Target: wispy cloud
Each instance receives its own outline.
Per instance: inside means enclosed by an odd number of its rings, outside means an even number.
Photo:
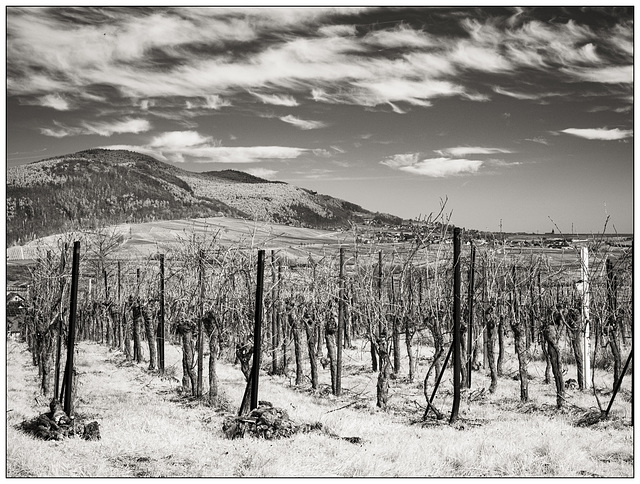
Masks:
[[[464,67],[480,71],[491,72],[504,72],[513,70],[514,66],[510,60],[502,55],[498,50],[492,47],[488,48],[475,45],[470,42],[460,41],[452,53],[453,60]]]
[[[524,140],[534,142],[536,143],[545,145],[549,145],[549,144],[548,140],[542,137],[537,137],[533,138],[528,138]]]
[[[380,163],[391,168],[414,174],[431,177],[440,178],[469,173],[476,173],[483,164],[483,161],[457,158],[450,158],[444,157],[436,158],[420,159],[419,154],[415,153],[401,154],[394,155],[383,160]]]
[[[379,30],[371,32],[363,38],[363,42],[386,48],[397,48],[401,47],[416,48],[424,48],[432,46],[438,42],[425,32],[410,28],[405,25],[401,25],[396,28],[384,30]]]
[[[471,34],[471,39],[437,36],[407,25],[377,29],[362,37],[356,37],[353,25],[319,25],[320,38],[288,38],[276,43],[265,43],[265,48],[249,55],[234,57],[226,54],[224,49],[255,40],[267,29],[289,26],[292,18],[307,23],[319,22],[337,13],[356,13],[356,9],[301,9],[284,12],[280,9],[263,9],[236,17],[233,10],[181,10],[179,16],[170,11],[125,16],[122,11],[111,11],[99,27],[89,24],[63,25],[45,11],[16,10],[10,11],[8,57],[11,63],[7,89],[13,93],[27,94],[59,87],[61,92],[77,92],[80,87],[101,83],[105,78],[124,95],[133,97],[231,95],[247,89],[267,104],[296,106],[295,98],[289,92],[276,92],[293,88],[297,91],[321,89],[329,94],[328,102],[361,104],[366,106],[402,101],[425,106],[430,98],[462,95],[468,90],[455,80],[460,69],[509,74],[520,66],[544,68],[552,61],[561,60],[566,69],[572,64],[601,64],[593,44],[585,41],[598,37],[588,30],[575,27],[545,26],[531,22],[518,29],[505,29],[496,22],[465,21],[462,25]],[[414,51],[393,57],[375,55],[374,47],[394,48],[407,47]],[[333,96],[322,87],[329,83],[357,86],[356,92],[334,90]],[[212,53],[206,57],[190,49],[192,45],[211,45]],[[161,69],[155,67],[168,59],[180,61]],[[536,52],[541,57],[535,62],[526,52]],[[628,42],[627,36],[618,35],[617,44]],[[578,75],[596,77],[595,73],[574,71]],[[272,92],[264,94],[257,90],[268,85]],[[209,108],[217,109],[220,103],[208,103]]]
[[[291,8],[237,9],[233,8],[99,9],[65,9],[64,15],[55,9],[15,8],[7,10],[7,94],[63,112],[93,101],[81,94],[108,82],[109,90],[98,90],[106,103],[110,95],[147,110],[156,102],[179,99],[183,111],[172,116],[159,110],[152,114],[169,119],[193,117],[203,110],[216,110],[246,102],[247,93],[268,105],[298,107],[301,99],[311,98],[318,103],[390,108],[397,113],[406,113],[409,107],[428,108],[445,98],[462,98],[475,102],[488,102],[490,91],[519,100],[540,101],[575,90],[575,82],[588,82],[605,87],[591,96],[608,95],[611,88],[628,92],[633,82],[633,21],[615,22],[592,28],[575,20],[543,22],[534,18],[530,8],[498,15],[455,15],[444,10],[436,14],[447,23],[440,29],[430,29],[415,22],[369,25],[367,34],[356,16],[369,8]],[[537,75],[556,82],[553,93],[505,86],[519,86],[523,72],[533,79]],[[291,115],[278,118],[302,129],[317,129],[325,124]],[[70,136],[74,130],[53,127],[45,128],[50,136]]]
[[[284,160],[295,159],[306,153],[310,153],[310,150],[303,148],[275,146],[226,147],[222,145],[220,140],[205,136],[195,131],[180,131],[178,132],[166,132],[152,138],[148,144],[135,146],[131,145],[120,145],[102,146],[107,149],[124,149],[148,154],[164,161],[179,162],[191,161],[199,163],[255,163],[268,160]]]
[[[456,159],[441,157],[443,158],[434,158],[422,160],[410,165],[397,168],[406,172],[424,176],[440,178],[468,173],[476,173],[484,162],[480,160]]]
[[[587,68],[575,67],[563,69],[564,72],[575,78],[576,81],[587,81],[596,83],[615,84],[629,84],[633,83],[633,64],[626,66],[618,66],[596,67]]]
[[[41,106],[48,107],[52,108],[59,111],[67,111],[71,109],[69,101],[63,97],[58,94],[49,94],[36,99]]]
[[[138,98],[177,96],[207,99],[204,103],[189,102],[193,106],[217,109],[229,102],[228,98],[249,91],[264,103],[288,106],[299,105],[291,92],[311,92],[315,101],[373,106],[390,103],[397,112],[402,111],[398,101],[428,108],[434,98],[464,96],[475,101],[487,101],[486,95],[471,92],[458,74],[469,70],[510,76],[521,68],[545,69],[558,64],[571,79],[605,83],[632,82],[632,65],[606,64],[610,59],[603,59],[596,43],[608,38],[609,44],[626,53],[632,53],[632,28],[619,26],[607,35],[573,23],[544,23],[534,20],[505,23],[499,18],[464,20],[459,25],[467,31],[468,37],[438,36],[407,24],[375,29],[360,38],[353,24],[322,24],[336,14],[357,13],[358,9],[342,9],[258,9],[251,12],[233,9],[184,9],[126,15],[123,10],[90,11],[91,15],[101,16],[102,22],[74,24],[60,19],[45,9],[10,9],[8,16],[8,93],[28,95],[54,91],[71,95],[88,86],[101,84],[105,79],[124,96]],[[227,54],[244,43],[256,41],[267,30],[276,34],[277,41],[264,42],[264,47],[243,55]],[[315,25],[321,37],[296,38],[284,33],[298,21],[298,26]],[[376,49],[401,48],[412,50],[395,56],[380,55]],[[503,90],[503,94],[522,99],[529,95]],[[49,105],[58,109],[65,107],[62,102],[49,99]],[[206,57],[191,46],[208,46]],[[84,12],[77,10],[74,15],[80,18]],[[277,34],[279,28],[285,29],[279,39]],[[260,92],[268,85],[270,93]]]
[[[380,162],[382,164],[392,168],[398,169],[403,167],[410,166],[418,162],[419,153],[406,153],[404,154],[396,154],[388,157]]]
[[[150,142],[149,145],[151,147],[169,151],[175,151],[196,146],[201,146],[205,145],[210,146],[220,146],[221,142],[210,137],[206,137],[195,131],[174,131],[172,132],[166,132],[154,137]]]
[[[617,128],[612,129],[602,128],[568,128],[560,131],[560,132],[591,140],[619,140],[632,137],[633,135],[633,130],[624,130]]]
[[[457,157],[472,155],[478,155],[501,154],[512,153],[512,151],[506,149],[498,148],[476,147],[464,147],[453,147],[440,150],[435,150],[435,152],[443,156],[447,155]]]
[[[303,130],[309,130],[322,128],[327,126],[325,123],[319,121],[305,120],[298,118],[292,115],[288,115],[278,118],[283,122],[291,124]]]
[[[264,94],[250,91],[250,93],[259,99],[265,104],[277,105],[293,107],[300,105],[293,96],[289,95],[280,95]]]
[[[186,108],[190,110],[192,109],[201,108],[214,110],[218,110],[226,106],[230,106],[233,104],[229,101],[216,94],[207,95],[202,98],[198,98],[194,100],[186,100]]]
[[[318,29],[318,33],[324,36],[330,37],[339,36],[354,36],[358,33],[355,25],[339,25],[323,25]]]
[[[495,93],[521,100],[536,100],[549,96],[546,94],[542,94],[527,92],[528,93],[520,92],[516,92],[505,89],[498,86],[494,86],[493,89]]]
[[[84,122],[80,127],[70,127],[66,126],[61,123],[54,121],[55,128],[41,128],[40,130],[43,135],[61,138],[70,136],[85,135],[97,135],[107,137],[117,134],[130,133],[136,134],[149,131],[152,125],[145,119],[136,119],[130,118],[122,120],[109,122]]]

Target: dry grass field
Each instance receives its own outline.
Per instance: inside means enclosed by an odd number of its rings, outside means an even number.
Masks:
[[[79,374],[76,414],[99,422],[102,439],[94,442],[73,438],[58,442],[37,440],[17,429],[18,424],[48,410],[48,402],[38,396],[37,373],[24,344],[12,341],[7,343],[7,477],[283,477],[287,476],[328,477],[582,477],[586,476],[633,477],[633,428],[631,424],[631,377],[626,378],[609,420],[582,428],[575,423],[597,404],[592,392],[568,390],[566,408],[556,411],[554,387],[542,383],[544,368],[540,363],[531,362],[530,403],[519,403],[519,382],[508,376],[500,379],[496,394],[479,396],[481,388],[488,388],[489,379],[484,370],[473,373],[472,391],[463,395],[459,423],[452,427],[444,421],[420,421],[425,408],[422,387],[429,351],[420,347],[418,380],[410,383],[406,377],[406,359],[400,376],[391,382],[389,410],[380,412],[375,406],[376,374],[370,371],[368,348],[360,347],[344,351],[343,394],[339,399],[331,395],[328,370],[321,370],[320,389],[314,393],[308,385],[296,389],[289,377],[261,374],[259,398],[285,409],[295,422],[321,422],[326,430],[343,437],[358,436],[365,441],[359,445],[331,437],[328,433],[317,431],[282,440],[226,439],[222,431],[223,416],[236,413],[245,387],[240,367],[220,362],[217,369],[227,408],[216,410],[181,394],[177,378],[181,378],[181,350],[169,344],[166,349],[166,377],[146,370],[146,366],[126,362],[123,355],[91,342],[80,342],[76,361]],[[434,404],[447,415],[452,405],[451,373],[448,369]],[[595,381],[604,406],[608,403],[612,384],[610,374],[597,370]],[[511,348],[505,365],[506,375],[515,373],[516,363]],[[574,368],[569,366],[566,378],[574,377]]]
[[[118,257],[143,259],[160,251],[169,255],[185,240],[193,236],[210,238],[215,235],[219,244],[240,246],[246,248],[259,247],[268,249],[275,248],[281,249],[289,257],[307,257],[309,249],[315,246],[329,246],[352,242],[354,235],[348,232],[314,229],[225,217],[207,218],[161,221],[143,223],[121,224],[106,228],[105,233],[121,235],[123,240],[117,252]],[[36,258],[39,250],[43,251],[47,249],[58,250],[59,235],[52,235],[35,240],[23,246],[9,247],[7,251],[8,260],[32,260]]]

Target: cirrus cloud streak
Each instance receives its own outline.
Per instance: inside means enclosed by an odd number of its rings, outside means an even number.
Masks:
[[[622,140],[633,136],[633,130],[624,130],[617,128],[612,129],[602,128],[568,128],[560,131],[560,132],[578,137],[591,140]]]

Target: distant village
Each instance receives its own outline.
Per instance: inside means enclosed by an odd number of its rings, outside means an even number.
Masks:
[[[626,235],[611,235],[557,234],[553,231],[549,233],[540,234],[485,232],[472,229],[463,231],[462,237],[463,243],[468,244],[472,243],[477,246],[536,247],[554,249],[559,249],[579,246],[593,242],[597,239],[613,247],[628,247],[632,245],[633,237]],[[365,217],[363,223],[358,226],[357,243],[366,244],[411,242],[419,239],[422,243],[435,244],[441,243],[451,244],[453,239],[452,227],[444,227],[439,223],[428,223],[424,221],[404,221],[400,224],[380,223],[372,217]]]

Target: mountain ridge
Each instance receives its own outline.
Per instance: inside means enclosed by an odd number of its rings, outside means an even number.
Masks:
[[[7,192],[6,245],[26,242],[36,238],[78,228],[89,229],[120,223],[207,217],[220,215],[315,228],[347,228],[350,222],[360,222],[365,218],[376,217],[382,221],[399,222],[400,218],[390,215],[371,212],[353,203],[282,182],[266,180],[237,170],[226,170],[197,173],[167,164],[148,155],[124,150],[91,149],[49,158],[7,169]]]

